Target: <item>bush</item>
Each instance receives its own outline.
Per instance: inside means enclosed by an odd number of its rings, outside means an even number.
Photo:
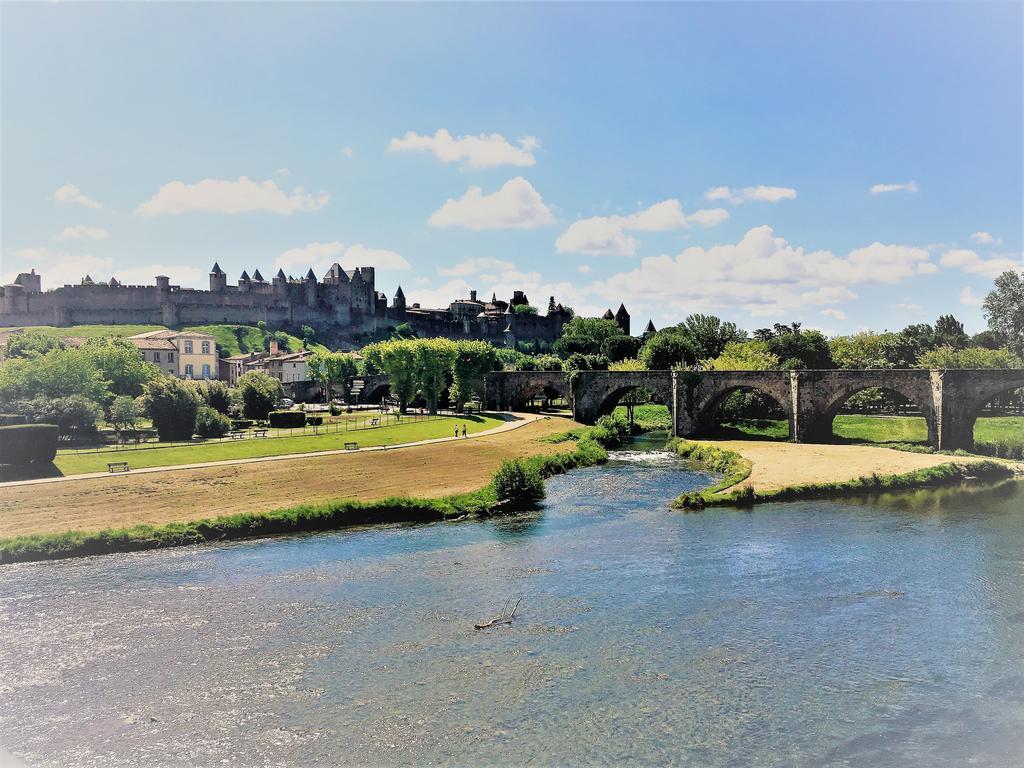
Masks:
[[[253,426],[254,422],[253,420],[245,419],[231,419],[230,424],[231,429],[236,430],[242,430],[247,429]]]
[[[5,426],[23,424],[27,423],[27,418],[24,414],[0,413],[0,426]]]
[[[222,414],[227,414],[232,403],[232,391],[225,382],[211,379],[193,382],[199,397],[210,407]]]
[[[306,425],[318,426],[323,424],[323,416],[317,415],[307,415],[305,421]]]
[[[52,462],[56,455],[58,434],[59,430],[57,425],[47,424],[16,424],[18,425],[0,426],[0,464],[19,464]]]
[[[504,460],[495,473],[492,482],[496,496],[501,501],[521,505],[530,505],[544,498],[545,494],[544,482],[540,473],[536,468],[520,459]]]
[[[190,439],[194,431],[199,404],[193,387],[182,381],[173,378],[163,377],[146,383],[144,390],[144,403],[161,441],[184,440]]]
[[[279,401],[283,395],[283,388],[280,381],[266,374],[256,371],[251,371],[244,374],[238,379],[237,386],[238,393],[242,402],[244,417],[252,419],[265,419],[275,403]]]
[[[306,416],[304,412],[300,411],[271,411],[268,415],[270,428],[296,428],[303,427],[306,422]]]
[[[60,435],[72,438],[81,437],[90,437],[96,434],[96,423],[101,415],[101,410],[95,402],[81,395],[73,395],[66,397],[37,397],[25,405],[31,422],[57,425]]]
[[[195,420],[195,433],[205,438],[219,438],[227,434],[231,427],[231,422],[227,417],[208,405],[198,407]]]
[[[606,448],[618,448],[630,434],[630,427],[627,421],[618,415],[607,415],[599,418],[596,425],[591,429],[590,437]]]

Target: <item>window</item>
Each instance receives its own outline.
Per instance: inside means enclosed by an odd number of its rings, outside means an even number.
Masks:
[[[186,340],[184,343],[184,354],[193,354],[193,342],[190,340]]]
[[[210,364],[202,364],[202,379],[209,379],[211,374]],[[209,343],[203,343],[207,345]]]
[[[161,353],[158,351],[154,351],[153,354],[153,361],[157,363],[161,362]]]
[[[174,352],[168,352],[167,357],[167,361],[170,362],[174,362]]]
[[[203,341],[201,344],[201,350],[204,355],[210,353],[210,341]]]
[[[186,364],[185,369],[185,376],[189,378],[193,378],[194,370],[193,366],[190,362],[190,364]]]

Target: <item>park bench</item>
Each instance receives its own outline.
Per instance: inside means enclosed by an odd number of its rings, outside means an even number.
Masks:
[[[261,438],[266,437],[268,430],[266,429],[254,429],[253,432],[254,437]]]
[[[372,418],[370,422],[370,427],[375,427],[380,426],[380,419],[378,418]]]
[[[229,432],[229,436],[232,440],[245,439],[245,432],[241,431],[234,431]]]
[[[113,462],[108,464],[108,473],[114,473],[129,472],[130,468],[128,462]]]
[[[345,442],[344,446],[345,450],[358,450],[358,442]]]

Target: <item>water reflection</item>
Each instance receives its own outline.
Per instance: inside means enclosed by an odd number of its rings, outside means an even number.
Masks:
[[[552,479],[544,508],[528,514],[479,522],[385,527],[0,568],[0,743],[33,765],[276,764],[593,764],[1009,766],[1024,752],[1024,485],[882,496],[869,500],[811,501],[681,515],[666,508],[670,498],[709,482],[668,458],[623,452],[607,465]],[[493,616],[509,596],[525,596],[514,626],[476,632],[472,624]]]

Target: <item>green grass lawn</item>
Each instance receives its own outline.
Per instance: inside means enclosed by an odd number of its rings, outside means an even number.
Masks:
[[[82,452],[60,451],[54,463],[65,476],[106,470],[108,461],[128,461],[132,469],[159,466],[167,466],[234,459],[283,455],[344,448],[346,442],[356,441],[362,447],[389,445],[452,436],[454,426],[465,424],[469,433],[475,433],[498,426],[503,420],[491,416],[470,415],[458,418],[447,417],[364,430],[291,437],[258,439],[249,437],[243,440],[205,443],[163,448],[131,448],[119,451]]]
[[[164,329],[164,326],[154,325],[80,325],[63,327],[49,326],[40,326],[24,327],[28,330],[37,331],[47,336],[58,337],[79,337],[84,338],[129,336],[149,331]],[[13,330],[20,327],[0,328],[0,332]]]
[[[927,443],[927,426],[924,418],[912,416],[886,417],[840,414],[833,421],[833,433],[840,439],[858,442],[899,443]],[[976,441],[983,442],[1007,441],[1024,443],[1024,417],[981,417],[975,422],[974,436]],[[737,433],[737,437],[746,436],[767,439],[788,439],[788,424],[781,420],[755,422],[741,422],[724,425],[729,431]]]

